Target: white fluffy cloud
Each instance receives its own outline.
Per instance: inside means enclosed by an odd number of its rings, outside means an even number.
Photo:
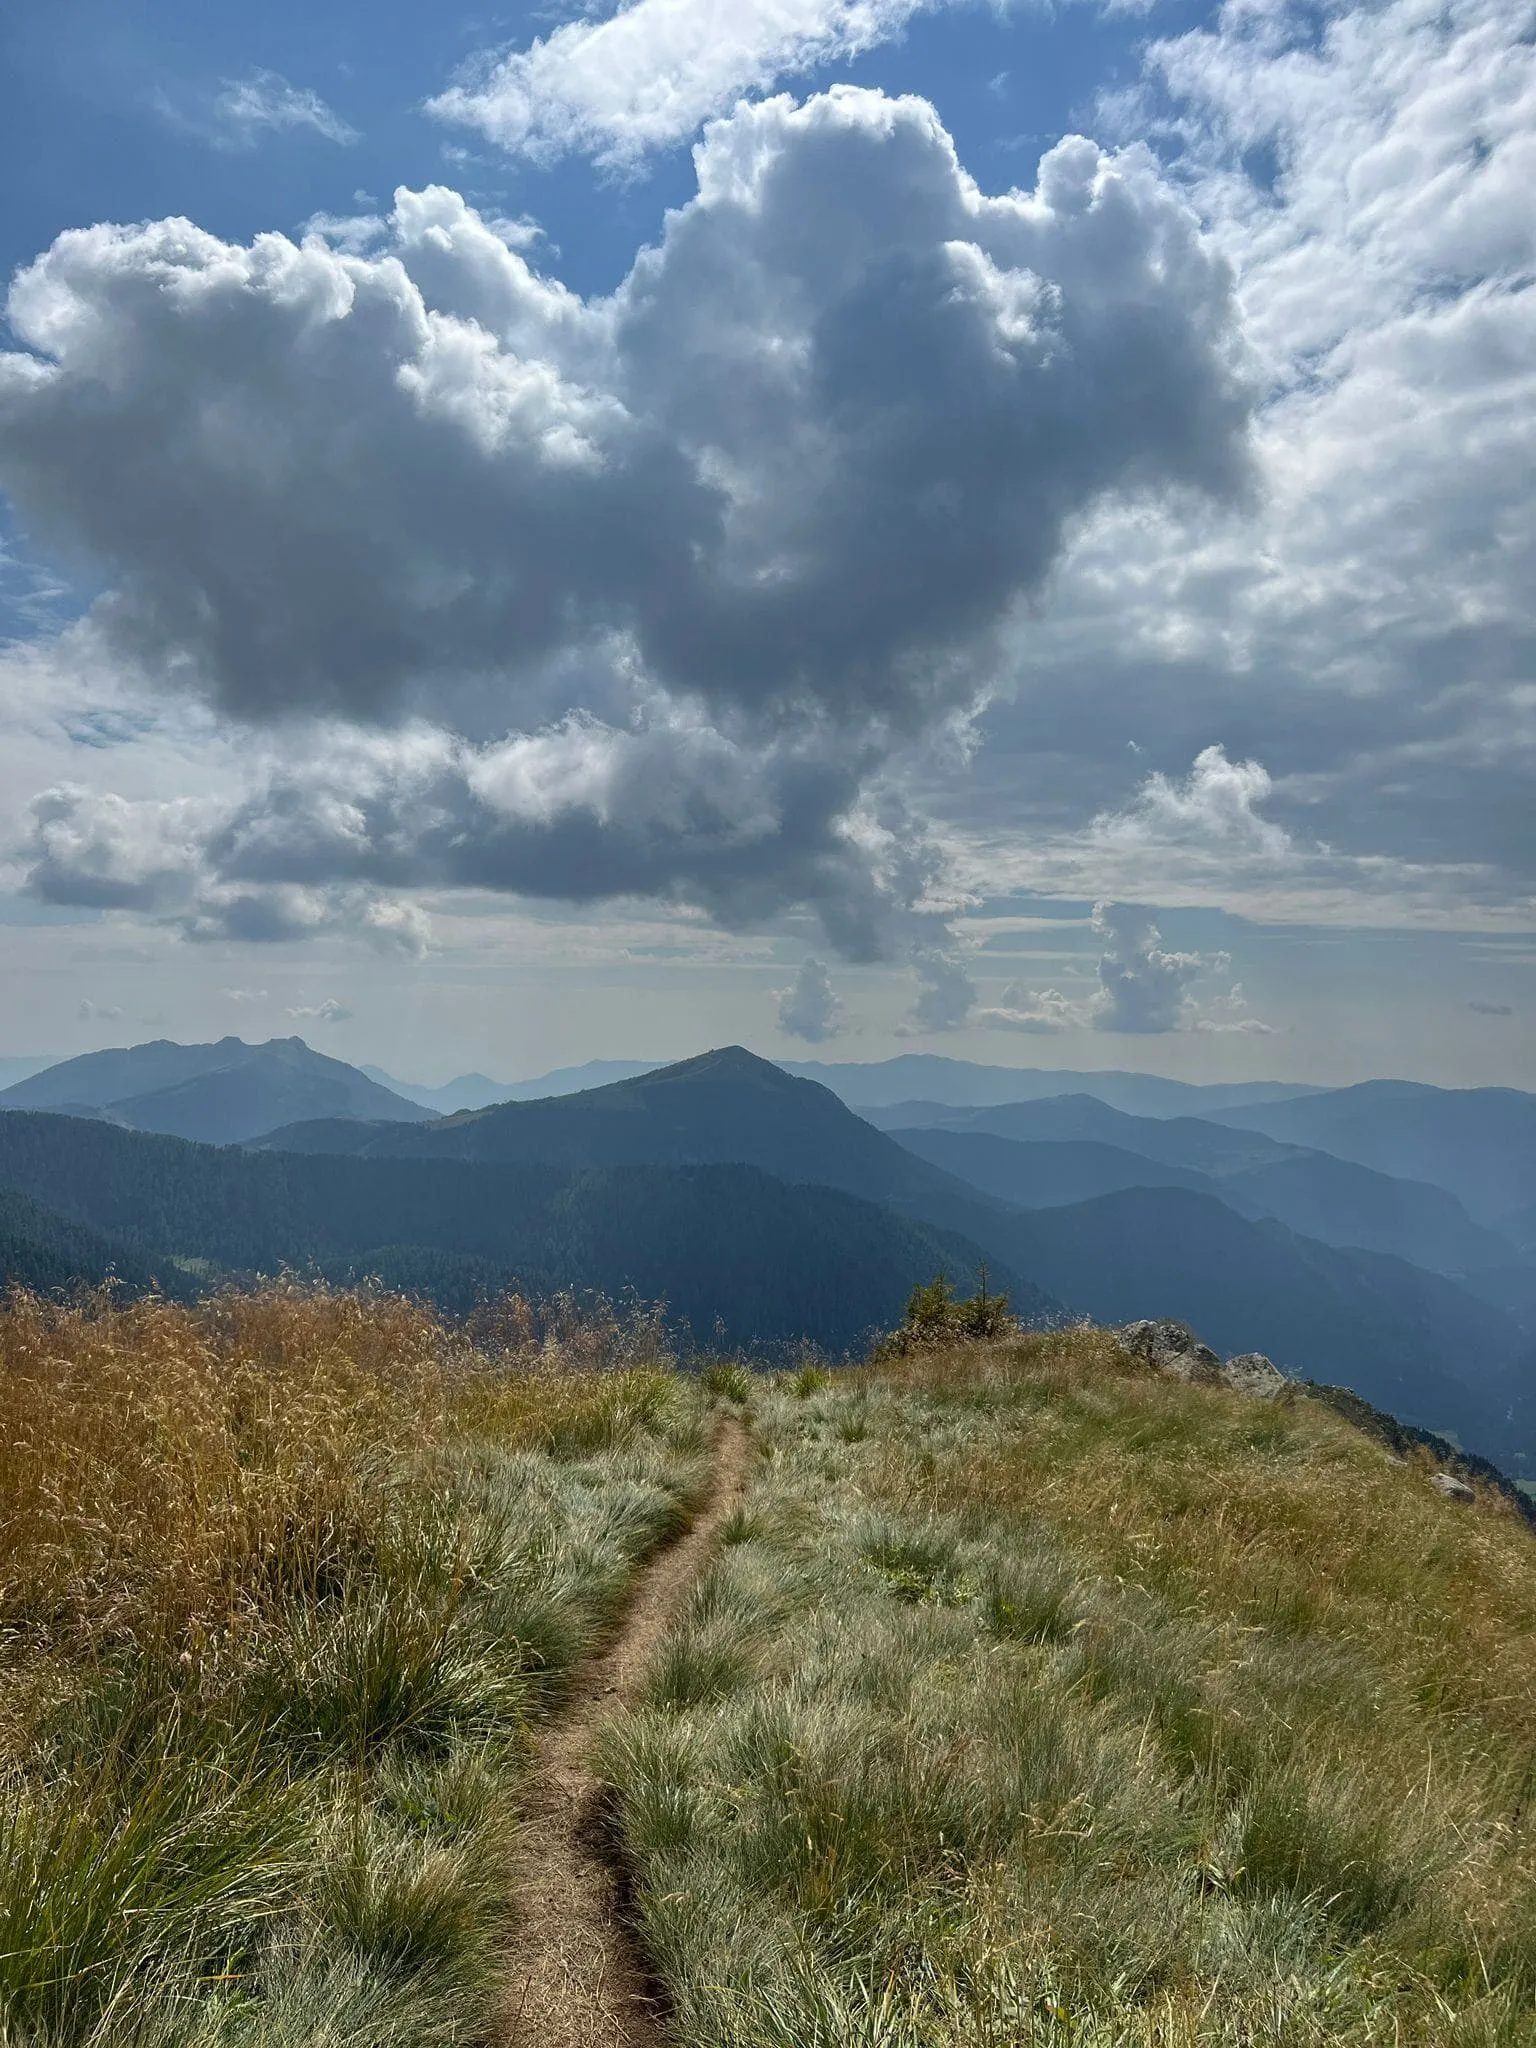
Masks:
[[[928,943],[918,940],[911,945],[909,958],[919,987],[909,1012],[909,1028],[921,1035],[952,1032],[963,1029],[972,1019],[976,1001],[976,986],[952,943]]]
[[[837,1034],[841,1023],[842,1005],[833,988],[826,964],[809,956],[802,964],[793,983],[778,993],[778,1025],[782,1032],[810,1043],[824,1042]]]
[[[544,162],[578,151],[607,166],[630,166],[651,151],[687,140],[712,116],[727,112],[739,97],[834,60],[850,58],[899,34],[912,17],[947,0],[630,0],[605,19],[568,22],[523,49],[482,64],[477,74],[428,103],[443,119],[473,127],[503,148]]]
[[[1254,856],[1271,861],[1283,859],[1292,849],[1289,836],[1281,826],[1263,817],[1258,807],[1271,797],[1274,785],[1266,769],[1255,760],[1232,762],[1218,743],[1200,750],[1186,778],[1177,780],[1155,770],[1146,780],[1129,809],[1099,816],[1092,829],[1106,849],[1135,852],[1148,848],[1188,848],[1225,858]]]
[[[1101,901],[1093,906],[1091,926],[1101,945],[1096,972],[1097,986],[1076,997],[1053,987],[1034,991],[1017,982],[1004,989],[1001,1004],[977,1011],[976,1021],[987,1028],[1038,1034],[1077,1029],[1141,1036],[1183,1031],[1220,1034],[1270,1035],[1272,1027],[1250,1014],[1241,982],[1203,1000],[1196,993],[1196,984],[1209,977],[1224,977],[1232,966],[1228,954],[1165,950],[1153,912],[1138,904]]]
[[[1536,915],[1536,836],[1530,832],[1530,790],[1536,770],[1536,262],[1536,16],[1527,0],[1313,7],[1282,0],[1232,0],[1209,29],[1153,46],[1153,82],[1112,110],[1124,133],[1161,131],[1190,194],[1231,263],[1263,393],[1254,428],[1257,489],[1241,513],[1101,504],[1086,515],[1041,612],[1014,641],[1018,704],[989,713],[986,749],[948,807],[979,868],[1037,887],[1227,905],[1277,919],[1528,926]]]
[[[927,104],[843,88],[800,107],[776,100],[715,124],[697,155],[699,190],[611,299],[586,301],[534,273],[519,246],[447,190],[397,194],[389,244],[372,256],[270,234],[240,248],[180,220],[68,233],[14,283],[8,310],[22,349],[0,357],[0,476],[37,537],[90,564],[106,590],[74,637],[119,673],[269,732],[234,795],[166,799],[57,787],[33,809],[32,887],[48,900],[158,916],[195,936],[287,937],[354,923],[402,945],[424,942],[411,890],[477,886],[579,900],[628,893],[688,902],[736,925],[809,903],[842,953],[872,956],[924,895],[933,860],[893,781],[912,752],[970,715],[993,681],[998,633],[1038,594],[1074,521],[1108,498],[1240,487],[1246,410],[1228,275],[1148,156],[1069,138],[1045,157],[1034,192],[983,196]],[[969,1007],[938,943],[919,1009],[939,1027]]]
[[[1052,987],[1033,991],[1017,981],[1004,987],[1000,1005],[978,1009],[975,1021],[983,1027],[1036,1035],[1053,1035],[1064,1030],[1083,1026],[1092,1020],[1089,1006]]]
[[[1177,1030],[1187,1017],[1191,986],[1207,965],[1199,953],[1167,951],[1161,947],[1159,929],[1149,914],[1135,905],[1101,903],[1094,906],[1092,926],[1105,945],[1098,964],[1099,990],[1091,1011],[1096,1029],[1131,1034],[1154,1034]]]

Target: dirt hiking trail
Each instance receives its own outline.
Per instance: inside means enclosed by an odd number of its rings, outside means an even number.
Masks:
[[[695,1522],[641,1572],[615,1634],[600,1653],[579,1669],[556,1717],[537,1734],[523,1778],[519,1803],[522,1821],[512,1855],[513,1966],[495,2041],[498,2048],[664,2048],[665,2039],[642,1961],[618,1911],[614,1880],[598,1839],[599,1783],[588,1760],[592,1739],[600,1720],[638,1695],[647,1667],[714,1549],[720,1529],[743,1495],[752,1444],[744,1424],[727,1417],[716,1432],[711,1490]]]

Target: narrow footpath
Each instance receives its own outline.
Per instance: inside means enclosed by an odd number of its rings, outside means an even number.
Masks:
[[[728,1417],[716,1435],[712,1491],[690,1528],[643,1570],[616,1632],[602,1652],[579,1670],[560,1712],[537,1736],[521,1785],[522,1824],[512,1858],[515,1956],[497,2048],[662,2048],[664,2040],[642,1962],[617,1909],[614,1880],[596,1837],[600,1787],[588,1757],[598,1722],[636,1697],[651,1659],[672,1626],[692,1585],[708,1563],[721,1527],[744,1494],[751,1442],[742,1422]]]

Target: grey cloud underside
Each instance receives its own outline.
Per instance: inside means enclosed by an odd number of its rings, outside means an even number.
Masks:
[[[699,190],[610,300],[583,301],[540,277],[454,193],[399,194],[388,247],[368,257],[270,235],[239,249],[180,221],[66,234],[12,288],[10,318],[26,352],[0,357],[0,478],[32,533],[107,581],[87,630],[154,688],[197,692],[240,720],[273,725],[278,755],[296,717],[434,735],[435,761],[404,742],[320,774],[278,763],[244,806],[201,821],[158,881],[115,870],[82,799],[56,798],[36,885],[56,902],[252,887],[479,885],[559,896],[672,893],[735,922],[808,901],[842,951],[872,951],[882,909],[909,903],[921,828],[860,830],[884,774],[940,722],[970,713],[993,681],[998,634],[1041,589],[1073,520],[1109,495],[1188,487],[1231,496],[1245,487],[1247,391],[1237,372],[1231,279],[1149,157],[1068,139],[1045,158],[1033,194],[980,195],[926,103],[843,89],[806,104],[748,106],[712,129],[698,154]],[[113,834],[143,850],[166,822],[143,816]]]
[[[1051,153],[1036,198],[983,200],[970,189],[929,109],[848,92],[795,113],[777,102],[722,124],[702,156],[702,189],[609,303],[586,305],[538,279],[450,192],[402,197],[392,252],[367,260],[269,237],[235,250],[181,222],[65,235],[14,287],[11,319],[37,356],[8,359],[0,389],[0,453],[6,484],[34,531],[102,566],[116,581],[101,616],[118,645],[147,662],[185,666],[186,680],[246,717],[292,709],[384,718],[496,677],[504,713],[543,708],[541,664],[579,649],[605,660],[621,634],[655,683],[737,708],[823,703],[837,714],[920,719],[958,693],[951,665],[1038,584],[1059,550],[1063,522],[1107,489],[1187,480],[1223,489],[1236,483],[1243,399],[1228,370],[1229,280],[1146,161],[1110,163],[1079,139]]]
[[[854,957],[875,957],[893,898],[888,879],[838,825],[859,796],[858,764],[787,747],[747,753],[710,731],[615,734],[578,723],[529,739],[478,749],[423,729],[365,740],[333,733],[315,763],[275,768],[252,796],[231,804],[128,803],[73,786],[49,792],[33,806],[33,890],[48,902],[132,910],[179,924],[192,936],[279,940],[346,923],[350,911],[379,892],[472,887],[584,902],[623,895],[669,897],[701,905],[726,926],[747,926],[798,902],[815,908],[840,951]]]

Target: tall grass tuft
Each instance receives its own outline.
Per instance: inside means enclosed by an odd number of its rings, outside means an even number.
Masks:
[[[153,1300],[121,1306],[107,1292],[66,1305],[13,1293],[0,1314],[0,2040],[9,2048],[217,2048],[463,2042],[484,2022],[506,1909],[499,1845],[514,1787],[519,1735],[615,1610],[635,1563],[683,1519],[702,1475],[699,1395],[673,1373],[650,1318],[510,1301],[455,1329],[401,1298],[283,1286],[187,1308]]]

